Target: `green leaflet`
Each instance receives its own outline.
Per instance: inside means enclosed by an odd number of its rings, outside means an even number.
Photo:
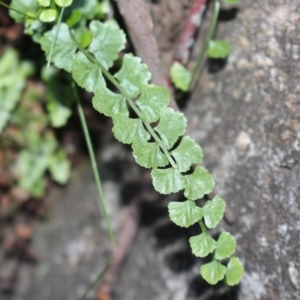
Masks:
[[[202,265],[200,269],[200,272],[204,279],[209,283],[213,285],[217,283],[219,281],[223,279],[226,272],[226,267],[222,265],[222,264],[215,260],[212,261],[212,262]]]
[[[207,201],[207,202],[203,208],[203,214],[205,222],[205,225],[209,228],[215,228],[222,218],[225,210],[225,203],[223,199],[219,196],[215,196],[212,201]]]
[[[65,11],[68,16],[70,13],[75,11],[76,10],[81,12],[82,18],[89,19],[89,20],[94,18],[95,15],[99,13],[99,5],[100,5],[98,0],[76,0],[69,6],[67,7]]]
[[[92,21],[90,24],[90,29],[92,33],[93,37],[92,41],[89,47],[89,51],[94,54],[97,59],[105,69],[109,69],[113,64],[113,63],[117,58],[120,51],[124,49],[126,40],[124,32],[117,26],[112,23],[102,23],[98,21]]]
[[[73,10],[71,14],[66,21],[66,23],[68,26],[70,28],[79,23],[82,19],[82,14],[80,10]]]
[[[131,144],[135,139],[146,140],[144,141],[149,140],[150,136],[148,132],[145,129],[143,125],[141,120],[137,119],[132,119],[123,114],[118,114],[114,116],[113,115],[113,120],[114,126],[112,130],[116,138],[117,139],[121,142],[127,144]]]
[[[192,200],[196,200],[203,197],[205,194],[209,194],[213,189],[215,184],[213,179],[210,173],[204,168],[200,166],[197,166],[192,174],[184,176],[185,180],[185,190],[184,194],[188,199]]]
[[[137,140],[135,140],[132,145],[133,151],[133,155],[135,158],[137,163],[142,166],[148,168],[154,168],[167,166],[169,162],[167,158],[161,151],[158,143],[157,142],[149,143],[145,141]]]
[[[123,58],[122,66],[119,72],[115,74],[115,76],[126,93],[127,96],[131,98],[136,97],[141,91],[143,86],[149,82],[151,75],[146,64],[141,63],[141,58],[133,56],[132,54],[125,54]]]
[[[39,3],[35,0],[13,0],[11,3],[11,7],[27,15],[33,16],[36,15],[40,7]],[[10,9],[9,14],[17,23],[25,22],[26,18],[25,16],[18,13],[15,11],[11,10]]]
[[[95,95],[92,102],[93,103],[93,107],[98,111],[109,117],[113,117],[117,115],[118,114],[123,114],[126,116],[130,115],[129,114],[124,96],[120,94],[116,94],[107,89],[105,86],[99,88],[95,91]]]
[[[53,51],[51,60],[55,65],[56,67],[65,69],[66,71],[71,72],[72,60],[74,54],[75,54],[77,47],[76,43],[73,40],[69,32],[69,29],[67,25],[61,22],[59,29],[56,42]],[[45,33],[43,37],[40,41],[42,49],[46,52],[47,59],[50,54],[51,47],[56,35],[58,24],[52,28],[52,30]]]
[[[168,206],[169,214],[171,220],[177,225],[181,227],[188,227],[192,225],[198,221],[202,218],[202,211],[200,207],[197,207],[194,201],[186,200],[188,201],[182,202],[170,202]]]
[[[227,232],[222,232],[217,241],[215,254],[215,258],[219,260],[221,260],[229,257],[235,252],[236,242],[235,238],[229,233]]]
[[[31,194],[36,197],[40,197],[44,195],[45,182],[43,176],[45,172],[49,165],[50,158],[57,145],[56,141],[52,135],[41,138],[38,136],[39,140],[36,141],[34,145],[36,149],[32,150],[22,150],[18,158],[17,163],[17,167],[20,172],[21,176],[17,184],[23,189]]]
[[[180,136],[181,136],[185,133],[186,125],[186,120],[183,114],[178,112],[176,112],[171,108],[168,107],[162,112],[161,117],[159,121],[159,124],[155,127],[155,131],[159,134],[163,144],[167,149],[169,149],[173,146]]]
[[[190,137],[184,136],[181,141],[179,145],[176,149],[171,152],[171,154],[175,159],[180,172],[185,172],[189,170],[192,164],[200,163],[202,162],[202,158],[203,156],[201,147],[193,140]]]
[[[39,17],[42,22],[52,22],[56,20],[57,15],[57,11],[54,9],[43,9]]]
[[[21,97],[22,91],[25,86],[26,82],[26,78],[31,72],[32,67],[26,63],[20,63],[18,56],[16,51],[8,47],[3,53],[0,59],[0,124],[0,134],[11,118],[11,114],[17,105]]]
[[[195,256],[200,257],[205,257],[210,253],[212,253],[215,249],[216,245],[216,241],[210,237],[207,233],[204,232],[199,235],[195,236],[194,236],[189,239],[190,245],[192,249],[192,252]]]
[[[226,58],[230,52],[230,44],[226,41],[210,41],[208,51],[208,56],[212,58]]]
[[[78,52],[74,57],[73,59],[72,66],[72,75],[74,79],[78,84],[80,86],[90,92],[95,92],[96,89],[106,85],[106,83],[103,77],[101,69],[96,65],[89,61],[86,57],[82,52]]]
[[[37,0],[37,1],[41,6],[48,7],[50,4],[51,0]]]
[[[225,279],[227,285],[232,286],[238,284],[242,278],[244,273],[244,268],[242,263],[238,258],[234,257],[232,257],[229,262],[227,266],[227,269]]]
[[[57,128],[66,125],[67,122],[72,113],[72,109],[71,107],[73,103],[73,99],[71,90],[69,86],[59,82],[58,80],[53,80],[47,85],[46,92],[47,103],[46,107],[49,114],[50,121],[52,126]]]
[[[55,0],[55,2],[58,6],[62,7],[64,6],[66,7],[71,5],[73,1],[74,0]]]
[[[192,78],[192,76],[190,72],[181,64],[178,62],[174,62],[170,70],[170,74],[172,81],[176,87],[177,88],[183,91],[188,91]]]
[[[51,176],[53,180],[60,184],[66,184],[68,181],[70,176],[71,166],[66,154],[65,151],[61,150],[51,156],[49,160],[49,169]]]
[[[158,192],[162,194],[166,194],[175,193],[184,188],[183,177],[180,172],[175,169],[171,167],[172,168],[164,169],[153,169],[151,173],[153,181],[153,184],[155,188]]]
[[[169,103],[170,99],[169,93],[166,88],[150,84],[145,84],[141,86],[141,95],[136,102],[137,106],[140,108],[142,117],[145,122],[150,123],[154,122],[158,120],[163,110],[165,110]]]

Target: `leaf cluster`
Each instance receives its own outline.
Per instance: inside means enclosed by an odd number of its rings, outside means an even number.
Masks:
[[[26,78],[33,73],[34,67],[28,62],[20,62],[16,50],[8,47],[2,55],[0,59],[0,107],[1,151],[10,151],[14,152],[16,157],[12,174],[12,178],[17,179],[17,185],[31,196],[38,197],[43,197],[46,186],[46,172],[48,170],[53,180],[61,184],[67,183],[70,173],[70,163],[65,152],[59,148],[56,138],[49,126],[49,122],[51,119],[44,110],[41,103],[42,91],[33,84],[26,86]],[[17,145],[17,149],[15,149],[10,145]]]
[[[213,284],[224,278],[228,285],[233,285],[239,282],[243,273],[243,266],[237,258],[232,257],[226,267],[220,262],[224,259],[228,259],[234,252],[236,243],[234,238],[228,232],[223,232],[217,241],[213,240],[207,233],[207,228],[215,228],[222,218],[225,208],[225,202],[221,197],[217,196],[202,207],[197,205],[197,200],[212,192],[215,184],[213,178],[209,172],[200,165],[203,155],[201,147],[192,139],[185,135],[187,121],[184,115],[168,107],[170,97],[167,89],[150,83],[151,75],[146,64],[142,63],[140,58],[130,54],[124,54],[120,71],[112,75],[109,71],[125,46],[126,40],[124,32],[113,22],[107,22],[91,21],[88,28],[84,27],[86,23],[78,12],[74,2],[69,1],[70,6],[66,9],[69,17],[43,34],[39,41],[48,59],[57,67],[70,73],[79,86],[94,94],[92,103],[95,109],[113,120],[113,133],[120,142],[131,145],[136,162],[143,167],[150,169],[154,187],[161,194],[175,193],[182,190],[185,197],[183,202],[171,202],[168,207],[171,220],[179,226],[186,228],[198,222],[202,232],[199,236],[191,237],[190,242],[193,253],[197,256],[203,257],[213,253],[213,261],[203,265],[200,271],[205,280]],[[46,164],[42,159],[36,168],[38,170],[45,169]],[[39,5],[49,6],[49,1],[39,0]],[[220,52],[220,45],[216,43],[212,52]],[[181,83],[183,89],[189,84],[188,80]],[[114,85],[115,89],[108,88],[107,81]],[[24,161],[31,161],[25,155]],[[24,170],[30,164],[24,163]],[[182,71],[181,66],[175,67]],[[54,110],[54,114],[61,114]]]
[[[225,202],[221,197],[217,196],[202,207],[197,206],[196,201],[213,190],[215,183],[210,173],[200,165],[203,155],[200,146],[193,140],[185,134],[187,121],[183,114],[168,107],[170,97],[167,89],[149,83],[151,76],[147,66],[139,58],[129,54],[124,54],[121,69],[112,76],[108,71],[118,57],[118,53],[125,47],[125,35],[115,24],[110,22],[102,23],[98,21],[92,21],[89,26],[92,37],[90,44],[84,49],[77,39],[76,31],[69,28],[67,24],[62,23],[58,32],[56,45],[52,58],[53,63],[58,67],[70,72],[79,86],[95,94],[92,102],[95,109],[113,120],[113,133],[120,142],[131,145],[136,162],[146,168],[152,169],[151,174],[155,189],[162,194],[175,193],[182,190],[186,198],[185,202],[171,202],[168,207],[171,220],[179,226],[188,227],[198,222],[202,225],[203,232],[199,236],[191,237],[190,242],[194,255],[202,257],[214,252],[214,258],[212,262],[201,267],[201,274],[209,283],[214,284],[225,277],[227,284],[232,285],[238,283],[243,273],[243,266],[237,258],[232,258],[227,268],[219,262],[232,255],[235,249],[235,239],[228,233],[224,232],[216,242],[207,235],[206,228],[215,228],[222,218],[225,208]],[[51,31],[47,32],[41,40],[42,49],[49,55],[58,29],[54,27]],[[107,79],[115,86],[117,91],[112,90],[107,87]],[[136,114],[133,118],[131,111]]]

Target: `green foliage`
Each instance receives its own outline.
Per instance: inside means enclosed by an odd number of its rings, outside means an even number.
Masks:
[[[205,223],[208,228],[215,228],[223,217],[223,216],[225,209],[225,203],[223,199],[219,196],[215,196],[213,200],[212,201],[210,200],[205,204],[203,208],[203,212]]]
[[[200,272],[204,279],[209,283],[213,285],[217,283],[219,281],[223,279],[226,273],[226,267],[224,266],[216,260],[213,260],[212,262],[202,265],[200,269]]]
[[[137,96],[141,91],[143,86],[148,83],[148,82],[151,77],[151,75],[148,69],[147,65],[141,63],[141,58],[135,57],[131,54],[124,54],[122,66],[119,72],[115,76],[119,81],[121,86],[126,92],[126,96],[132,98]]]
[[[26,82],[26,78],[32,73],[33,67],[28,63],[24,62],[20,63],[19,61],[17,52],[11,48],[7,48],[0,58],[0,134],[12,116],[11,115],[17,104],[20,99],[22,91],[25,86]]]
[[[221,260],[229,257],[235,252],[236,242],[235,238],[229,233],[227,232],[222,232],[216,244],[215,258],[219,260]]]
[[[197,144],[196,145],[195,141],[190,138],[186,136],[184,136],[181,141],[178,147],[171,152],[171,154],[175,159],[177,163],[178,168],[180,172],[185,172],[189,170],[191,165],[194,164],[198,164],[202,162],[203,155],[201,147]]]
[[[46,52],[47,58],[48,60],[51,52],[51,47],[55,39],[57,38],[54,49],[52,55],[51,62],[54,62],[55,66],[59,68],[62,68],[69,72],[71,71],[72,63],[72,59],[77,49],[77,46],[71,36],[67,24],[61,24],[53,27],[51,31],[48,31],[40,41],[42,49]],[[59,27],[58,36],[56,38],[56,34]]]
[[[229,55],[230,51],[230,44],[226,41],[210,41],[209,44],[208,52],[208,56],[212,58],[225,58]]]
[[[65,152],[61,150],[59,150],[54,154],[50,157],[49,164],[49,170],[53,180],[60,184],[65,184],[68,182],[70,174],[71,166],[69,160],[68,160]]]
[[[56,20],[57,15],[57,11],[54,9],[43,9],[39,17],[42,22],[52,22]]]
[[[192,252],[195,256],[200,257],[206,257],[206,256],[214,251],[216,247],[216,243],[214,239],[213,239],[205,232],[204,232],[199,235],[191,237],[189,241],[192,249]]]
[[[53,48],[51,60],[55,66],[71,73],[78,85],[95,94],[93,101],[93,105],[96,110],[112,118],[114,126],[112,130],[116,138],[123,143],[132,145],[134,159],[142,166],[152,169],[151,174],[153,181],[154,188],[162,194],[169,194],[184,190],[184,202],[171,202],[168,206],[170,218],[177,226],[188,227],[199,222],[202,233],[190,238],[191,250],[196,256],[203,257],[213,253],[213,261],[202,266],[200,271],[204,279],[213,285],[223,279],[226,273],[226,281],[228,285],[235,284],[240,280],[243,270],[238,259],[231,258],[228,269],[218,261],[228,257],[234,253],[236,241],[229,233],[222,233],[217,241],[213,240],[207,233],[207,228],[214,228],[219,223],[223,216],[225,208],[225,201],[219,196],[206,202],[203,207],[198,206],[197,200],[210,193],[213,189],[215,184],[211,175],[206,169],[199,165],[202,161],[202,149],[190,138],[185,135],[187,120],[183,114],[168,107],[170,96],[166,89],[149,83],[151,76],[147,66],[138,58],[129,53],[123,56],[120,70],[114,75],[108,71],[113,65],[119,54],[125,47],[126,39],[123,31],[113,22],[102,23],[94,20],[89,23],[89,30],[85,27],[86,21],[97,13],[97,2],[93,0],[87,1],[56,1],[59,6],[70,5],[66,10],[66,22],[56,25],[41,38],[40,43],[48,58]],[[68,166],[64,159],[64,155],[60,153],[51,153],[38,163],[36,169],[42,174],[48,167],[54,179],[60,182],[65,182],[66,178],[60,174],[68,171]],[[180,65],[175,64],[171,71],[173,80],[180,89],[187,90],[191,82],[191,74]],[[51,109],[53,113],[52,123],[63,124],[68,113],[59,106],[62,102],[58,97],[52,96],[55,101]],[[210,42],[209,55],[223,57],[229,53],[229,47],[223,42]],[[106,80],[110,82],[117,90],[109,90]],[[25,157],[28,161],[26,166],[34,164],[26,153]],[[46,6],[47,2],[43,1],[42,5]],[[52,88],[49,94],[54,93]]]
[[[60,184],[66,183],[70,175],[70,164],[64,151],[58,147],[58,143],[52,131],[49,128],[50,117],[43,111],[40,103],[41,93],[35,86],[27,89],[22,98],[19,105],[12,115],[10,122],[14,128],[19,128],[19,132],[13,136],[13,137],[21,147],[21,150],[17,157],[15,168],[18,175],[18,184],[20,188],[24,190],[30,195],[36,197],[43,197],[45,193],[46,183],[45,176],[48,169],[53,180]]]
[[[29,20],[27,19],[25,15],[28,15],[33,17],[36,16],[39,10],[40,6],[37,0],[12,0],[11,5],[11,7],[15,9],[15,10],[10,10],[10,15],[16,22],[20,23],[24,22]],[[16,10],[24,14],[21,14],[15,11]]]
[[[203,197],[205,194],[209,194],[213,189],[215,184],[213,179],[210,173],[204,168],[200,166],[197,166],[194,171],[191,175],[186,175],[185,178],[185,184],[186,188],[184,194],[188,199],[192,200],[196,200]]]
[[[74,0],[54,0],[57,5],[61,7],[66,7],[71,5],[73,1]]]
[[[189,89],[192,78],[192,74],[181,64],[178,62],[174,62],[170,70],[170,74],[172,81],[176,87],[177,88],[183,91],[188,91]]]
[[[189,227],[194,224],[202,218],[202,211],[200,207],[196,206],[195,202],[190,200],[186,200],[185,202],[170,202],[168,206],[170,218],[175,224],[181,227]]]
[[[103,23],[96,21],[92,21],[90,24],[90,29],[92,33],[93,38],[91,43],[89,47],[89,51],[93,54],[102,66],[106,69],[110,68],[113,64],[114,60],[118,57],[118,52],[125,48],[125,42],[126,40],[125,35],[121,29],[117,27],[114,23],[109,22]]]
[[[229,262],[227,266],[227,268],[225,280],[227,284],[227,285],[232,286],[238,284],[242,278],[244,273],[244,268],[242,263],[238,258],[234,257],[232,257]]]

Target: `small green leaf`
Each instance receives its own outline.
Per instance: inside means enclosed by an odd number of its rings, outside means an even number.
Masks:
[[[183,91],[188,91],[190,83],[192,79],[192,75],[191,74],[183,65],[178,62],[174,62],[171,68],[170,73],[172,81],[176,87],[177,88]]]
[[[159,124],[154,128],[156,132],[158,132],[162,141],[163,145],[168,149],[169,149],[173,146],[180,136],[181,136],[185,133],[186,125],[186,119],[182,113],[176,112],[171,108],[167,108],[162,112],[161,117],[159,121]]]
[[[1,76],[0,85],[0,134],[11,119],[11,115],[14,109],[17,105],[21,98],[22,91],[25,85],[26,81],[26,77],[29,75],[27,71],[22,70],[25,66],[21,63],[19,61],[18,55],[16,51],[8,47],[2,54],[0,60],[0,78]]]
[[[189,170],[191,165],[195,163],[201,163],[202,161],[203,155],[201,147],[193,140],[190,138],[186,136],[184,136],[181,141],[179,146],[174,150],[170,153],[175,159],[178,167],[181,172],[185,172]]]
[[[203,214],[206,226],[209,228],[215,228],[222,218],[225,210],[225,201],[219,196],[215,196],[212,201],[207,201],[207,202],[203,208]]]
[[[52,22],[56,20],[57,15],[57,11],[54,9],[43,9],[39,17],[39,19],[43,22]]]
[[[82,14],[80,10],[74,10],[68,18],[66,22],[66,23],[68,26],[70,28],[77,24],[77,23],[81,21],[82,17]]]
[[[126,92],[126,95],[131,98],[136,97],[141,91],[143,86],[148,83],[151,77],[151,73],[149,72],[146,64],[141,63],[141,58],[135,57],[131,54],[125,54],[123,58],[122,66],[118,73],[115,74],[115,76],[119,81],[121,85]]]
[[[52,126],[58,128],[64,126],[67,122],[72,113],[72,109],[71,107],[73,103],[73,99],[72,94],[70,87],[62,83],[56,82],[58,81],[53,81],[48,85],[46,90],[47,104],[47,110],[49,114],[50,121]]]
[[[226,41],[210,41],[209,46],[208,52],[208,56],[211,58],[226,58],[230,52],[230,44]]]
[[[140,108],[143,119],[145,122],[150,123],[154,122],[158,120],[162,112],[168,105],[170,98],[168,90],[166,88],[154,85],[144,84],[146,85],[142,85],[140,98],[136,102],[137,106]]]
[[[208,254],[213,252],[216,246],[216,241],[209,236],[208,234],[203,232],[200,235],[194,236],[189,239],[190,245],[192,249],[192,253],[196,256],[199,257],[206,257]]]
[[[50,6],[50,4],[51,0],[37,0],[38,2],[41,6],[46,7]]]
[[[74,79],[78,84],[80,86],[90,92],[92,92],[96,90],[96,89],[106,85],[105,81],[102,75],[102,73],[100,67],[90,62],[82,52],[78,52],[74,57],[73,59],[72,68],[72,75]]]
[[[222,2],[230,4],[237,4],[241,1],[239,0],[221,0]]]
[[[214,285],[219,281],[223,279],[226,272],[226,267],[219,263],[218,261],[214,260],[210,263],[208,263],[201,266],[200,271],[201,274],[206,281],[210,284]]]
[[[167,158],[161,151],[158,143],[154,142],[155,143],[150,143],[143,141],[138,140],[134,141],[132,145],[133,151],[133,155],[135,158],[137,163],[144,167],[149,168],[153,168],[162,167],[166,166],[169,162]]]
[[[229,233],[227,232],[221,232],[223,233],[219,236],[216,247],[215,256],[216,259],[221,260],[229,257],[235,252],[236,242],[235,238]]]
[[[73,2],[73,0],[55,0],[55,2],[58,6],[62,7],[66,7],[71,5]]]
[[[109,117],[113,117],[117,115],[118,114],[124,114],[125,116],[129,116],[129,113],[126,104],[126,102],[123,95],[119,94],[116,94],[112,92],[104,86],[100,87],[101,88],[96,89],[94,98],[93,98],[92,102],[94,109],[105,115]]]
[[[61,150],[56,153],[50,157],[49,166],[49,170],[53,180],[60,184],[66,184],[69,179],[70,175],[71,167],[70,162],[67,157],[66,153],[62,150]]]
[[[77,46],[70,35],[68,26],[66,24],[62,23],[60,26],[55,45],[53,51],[51,60],[58,68],[62,68],[71,73],[72,60],[73,56],[76,52]],[[51,47],[55,39],[58,24],[51,29],[53,30],[46,32],[44,36],[41,40],[41,45],[42,49],[46,52],[47,58],[50,54]]]
[[[202,217],[202,211],[200,207],[197,207],[194,201],[186,200],[188,201],[182,202],[170,202],[168,206],[169,214],[171,220],[177,225],[181,227],[188,227],[199,221]]]
[[[128,117],[124,114],[118,114],[114,116],[113,115],[113,120],[114,126],[112,130],[116,138],[117,139],[121,142],[127,144],[131,144],[135,139],[148,140],[149,140],[150,136],[148,132],[145,129],[143,125],[141,120],[137,119],[132,119]]]
[[[117,26],[112,23],[102,23],[98,21],[92,21],[90,24],[90,29],[92,33],[93,37],[92,41],[89,47],[89,51],[94,54],[97,59],[105,69],[109,69],[113,64],[113,63],[117,58],[120,51],[124,49],[126,40],[124,32]]]
[[[39,3],[35,0],[13,0],[10,5],[17,10],[27,15],[34,16],[36,15],[40,8],[40,7]],[[16,22],[21,23],[25,22],[25,21],[27,18],[23,15],[15,11],[11,10],[10,9],[9,14]]]
[[[200,166],[197,166],[194,171],[191,175],[186,175],[184,176],[185,182],[185,190],[184,194],[188,199],[192,200],[196,200],[203,197],[206,194],[208,194],[213,190],[215,183],[212,176],[211,175],[206,169]]]
[[[227,269],[225,279],[226,283],[228,286],[232,286],[238,284],[242,278],[244,273],[244,268],[242,262],[236,257],[232,257],[229,262],[227,266]]]
[[[153,181],[154,188],[160,193],[162,194],[166,194],[175,193],[182,189],[183,189],[183,178],[180,172],[173,168],[170,168],[166,169],[153,169],[151,173]]]
[[[75,0],[77,1],[73,1],[72,5],[66,8],[65,13],[67,15],[71,14],[72,12],[76,10],[80,11],[83,19],[87,19],[89,20],[94,19],[95,15],[98,15],[99,13],[99,7],[100,3],[98,3],[103,1],[93,0]]]

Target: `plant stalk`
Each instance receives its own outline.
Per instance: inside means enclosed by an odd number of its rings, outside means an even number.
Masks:
[[[214,0],[214,10],[212,22],[211,22],[208,34],[206,38],[204,46],[201,51],[197,61],[196,65],[193,70],[192,74],[192,78],[190,82],[189,89],[189,90],[193,87],[196,77],[197,74],[203,63],[203,62],[208,50],[209,44],[215,32],[218,18],[220,9],[220,4],[219,0]]]
[[[77,106],[78,112],[83,130],[91,162],[91,164],[96,184],[99,197],[98,205],[99,205],[100,212],[102,211],[104,216],[108,231],[109,237],[111,242],[115,247],[115,240],[108,215],[101,182],[97,166],[95,155],[92,144],[87,125],[83,110],[77,90],[74,81],[72,81],[72,86]]]

